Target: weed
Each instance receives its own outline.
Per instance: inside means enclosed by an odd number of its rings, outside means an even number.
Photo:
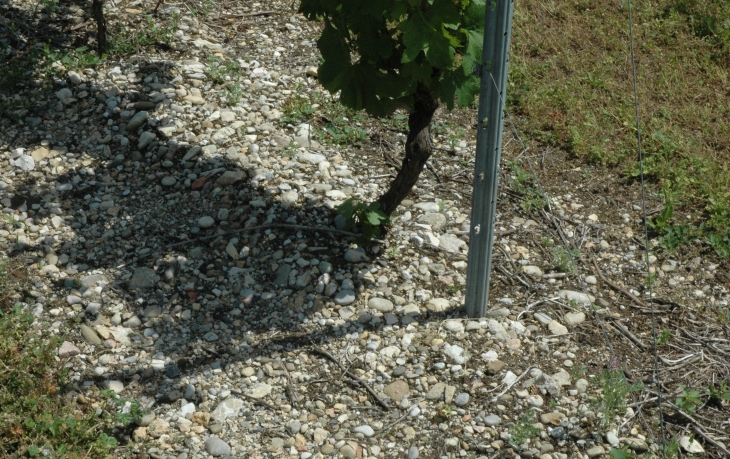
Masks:
[[[95,410],[87,411],[67,403],[63,394],[69,373],[57,360],[57,350],[62,340],[59,336],[44,337],[31,327],[35,320],[24,303],[11,304],[9,292],[20,291],[24,277],[22,267],[12,267],[13,277],[8,276],[9,269],[5,263],[0,266],[0,359],[3,367],[0,377],[0,455],[6,457],[42,456],[53,459],[67,458],[76,459],[87,457],[106,457],[118,444],[112,433],[115,428],[125,426],[142,415],[139,403],[119,398],[111,394],[103,394],[110,402],[97,405],[101,410],[99,415]]]
[[[721,381],[719,389],[718,389],[713,386],[709,386],[707,392],[708,397],[712,400],[716,402],[720,402],[730,400],[730,389],[726,381]]]
[[[58,0],[41,0],[40,4],[44,13],[45,13],[50,16],[50,15],[54,14],[56,9],[58,5]]]
[[[596,385],[601,388],[602,395],[601,398],[594,401],[596,408],[605,415],[602,421],[604,427],[612,422],[615,417],[625,413],[627,400],[631,394],[635,393],[643,389],[642,383],[629,384],[626,380],[621,369],[616,370],[606,369],[597,375],[597,380]]]
[[[58,73],[59,68],[58,63],[63,69],[70,70],[81,70],[87,68],[92,68],[101,63],[102,59],[96,55],[91,53],[88,47],[84,46],[69,50],[65,50],[61,51],[52,49],[49,44],[43,44],[43,52],[45,59],[49,64],[46,71]],[[57,64],[55,67],[50,64]]]
[[[452,295],[457,293],[461,290],[461,286],[459,285],[453,284],[455,285],[450,285],[447,290],[448,292],[448,293],[452,294]]]
[[[570,375],[572,381],[575,381],[581,378],[587,373],[587,369],[585,365],[581,364],[579,365],[575,365],[571,368]]]
[[[702,402],[700,398],[700,394],[698,391],[686,388],[682,388],[682,394],[676,398],[676,405],[683,411],[690,414],[695,412],[697,408]]]
[[[612,459],[634,459],[635,456],[629,451],[628,445],[619,449],[617,448],[611,448],[610,453]]]
[[[657,276],[655,273],[651,273],[645,277],[644,282],[644,286],[647,288],[652,288],[655,284],[657,280]]]
[[[222,84],[228,81],[241,77],[242,73],[241,66],[235,61],[230,60],[225,61],[220,57],[213,55],[208,56],[207,64],[206,75],[219,84]]]
[[[283,155],[289,158],[293,158],[296,156],[297,152],[296,148],[290,145],[287,146],[283,148]]]
[[[545,200],[541,192],[534,184],[536,181],[534,176],[525,172],[520,166],[518,160],[509,161],[507,165],[512,174],[512,184],[516,192],[522,196],[522,201],[520,205],[524,212],[529,212],[543,208],[546,204]]]
[[[444,212],[446,208],[446,205],[444,201],[443,200],[439,200],[438,203],[439,212]]]
[[[295,124],[305,122],[311,122],[315,112],[319,112],[319,120],[324,121],[324,127],[313,132],[319,142],[340,145],[349,145],[361,147],[363,142],[368,138],[368,132],[361,126],[368,120],[365,116],[349,109],[335,101],[328,101],[322,93],[314,90],[309,97],[301,95],[301,88],[296,88],[294,97],[290,99],[283,105],[281,123],[286,124]]]
[[[361,242],[368,243],[380,234],[382,229],[389,224],[390,219],[380,208],[380,203],[376,202],[365,204],[353,198],[350,198],[336,208],[345,219],[346,221],[345,229],[348,230],[354,227],[360,228],[362,232]]]
[[[389,257],[394,259],[399,257],[400,255],[400,251],[398,245],[394,245],[389,248],[387,253]]]
[[[297,87],[294,91],[294,96],[286,101],[283,106],[282,109],[283,114],[281,120],[282,124],[296,124],[307,121],[316,110],[315,105],[317,105],[323,95],[316,91],[312,92],[311,99],[301,94],[302,90],[302,87]]]
[[[576,272],[576,267],[573,258],[578,257],[581,253],[576,249],[570,249],[565,246],[556,246],[549,248],[553,257],[554,266],[561,272],[572,273]]]
[[[535,411],[529,410],[520,417],[519,421],[511,426],[509,430],[510,436],[509,442],[515,446],[519,446],[523,444],[527,441],[539,435],[540,429],[533,425],[535,416]]]
[[[434,136],[444,138],[447,144],[451,150],[454,150],[458,143],[467,137],[467,133],[465,129],[459,126],[453,125],[447,122],[441,121],[437,121],[432,128],[432,132]]]
[[[160,25],[156,25],[151,15],[145,16],[143,25],[140,30],[129,29],[122,27],[110,34],[109,41],[110,45],[109,49],[110,54],[115,56],[131,54],[137,52],[141,49],[160,44],[169,45],[178,29],[178,17],[176,14],[171,16],[168,23]]]
[[[655,341],[657,345],[662,345],[666,344],[669,340],[670,336],[671,336],[669,330],[665,329],[663,329],[657,337]]]
[[[666,253],[672,253],[676,251],[679,246],[688,242],[696,238],[695,234],[689,226],[685,225],[678,225],[673,223],[673,205],[671,201],[667,200],[661,213],[652,221],[647,221],[647,225],[659,238],[659,245]]]

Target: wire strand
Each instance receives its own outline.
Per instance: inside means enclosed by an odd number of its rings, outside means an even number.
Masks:
[[[637,149],[640,172],[642,219],[645,244],[645,255],[647,274],[647,281],[650,299],[653,298],[653,284],[652,279],[646,205],[646,195],[641,136],[638,93],[637,88],[637,76],[633,27],[633,10],[631,0],[627,0],[628,4],[629,34],[632,74],[635,120],[637,136]],[[666,457],[667,446],[663,412],[663,405],[662,384],[659,378],[659,364],[655,310],[654,303],[650,301],[653,348],[654,365],[653,380],[657,387],[657,399],[662,446],[662,456]]]

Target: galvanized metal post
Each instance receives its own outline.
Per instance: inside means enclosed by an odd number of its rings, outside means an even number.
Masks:
[[[476,157],[474,179],[466,288],[466,310],[469,317],[484,317],[487,313],[492,250],[503,127],[503,117],[508,65],[508,55],[510,44],[514,0],[487,0],[485,21],[483,54],[480,68],[481,80],[478,114]]]

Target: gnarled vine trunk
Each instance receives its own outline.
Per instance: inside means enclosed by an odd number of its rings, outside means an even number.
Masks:
[[[104,5],[103,0],[93,0],[92,5],[92,9],[95,21],[97,22],[97,48],[100,56],[106,52],[107,46],[107,30],[106,21],[104,15]]]
[[[381,209],[385,214],[390,216],[405,198],[416,183],[426,163],[432,154],[431,123],[434,114],[439,105],[438,101],[424,85],[419,84],[415,97],[414,108],[408,119],[409,132],[405,147],[405,156],[401,167],[396,177],[391,184],[387,192],[377,200],[381,205]]]

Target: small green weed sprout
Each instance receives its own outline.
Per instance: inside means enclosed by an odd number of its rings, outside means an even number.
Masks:
[[[726,381],[722,381],[719,388],[715,388],[714,386],[709,386],[707,392],[708,397],[715,402],[719,402],[726,401],[730,400],[730,389]]]
[[[141,30],[128,29],[124,27],[115,30],[110,33],[109,42],[110,42],[109,53],[116,56],[132,54],[139,51],[140,49],[150,47],[159,44],[167,45],[171,44],[175,34],[178,29],[179,18],[177,14],[173,14],[168,21],[159,25],[155,25],[154,18],[150,15],[146,15]]]
[[[661,345],[665,344],[669,341],[670,335],[670,334],[669,330],[665,329],[663,329],[657,337],[655,341],[657,345]]]
[[[626,403],[629,395],[641,391],[643,387],[642,383],[629,384],[624,377],[622,370],[618,370],[606,369],[597,375],[596,386],[601,389],[602,396],[593,402],[594,406],[605,415],[602,421],[604,427],[610,424],[616,416],[623,415],[626,411],[627,406]]]
[[[572,381],[575,381],[581,378],[587,373],[587,369],[585,365],[581,364],[579,365],[575,365],[571,368],[570,375]]]
[[[653,220],[647,220],[647,226],[658,236],[659,246],[667,253],[674,253],[679,246],[687,243],[693,240],[697,237],[694,231],[687,225],[678,225],[673,222],[673,202],[667,197],[663,211]]]
[[[345,229],[348,230],[357,227],[361,229],[362,233],[361,242],[368,243],[381,234],[381,230],[390,222],[390,218],[380,209],[380,203],[376,202],[365,204],[356,200],[355,198],[350,198],[337,207],[337,211],[345,218],[346,222]]]
[[[700,394],[698,391],[686,388],[682,388],[682,394],[676,398],[676,405],[683,411],[690,414],[695,412],[698,406],[702,404],[702,400],[700,398]]]
[[[570,249],[565,246],[555,246],[550,248],[555,266],[560,272],[571,273],[575,273],[577,270],[573,258],[578,257],[581,253],[576,249]]]
[[[512,184],[516,192],[522,196],[522,201],[519,206],[526,212],[529,212],[543,208],[546,204],[544,197],[535,184],[536,180],[535,176],[526,172],[520,167],[519,160],[514,160],[507,163],[508,168],[512,174]]]
[[[527,441],[539,435],[540,429],[534,426],[535,411],[530,410],[521,416],[518,422],[511,426],[509,430],[510,436],[509,443],[516,446],[519,446],[523,444]]]

